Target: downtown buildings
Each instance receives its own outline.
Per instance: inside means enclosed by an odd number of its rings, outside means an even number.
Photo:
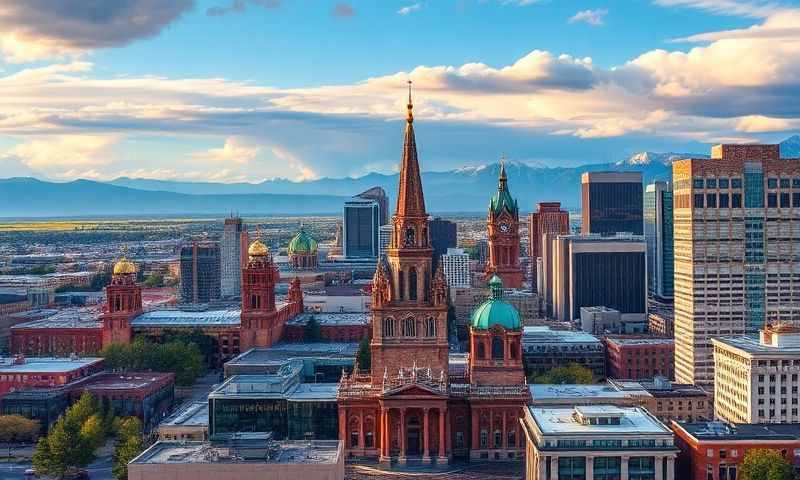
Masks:
[[[531,277],[533,284],[533,291],[537,290],[539,272],[541,269],[536,260],[542,257],[542,243],[544,234],[565,235],[570,233],[569,219],[569,215],[567,211],[561,209],[561,202],[543,202],[538,204],[537,211],[529,214],[528,223],[529,251],[529,255],[531,266]]]
[[[192,241],[182,246],[180,252],[180,270],[181,274],[180,293],[180,302],[186,304],[206,304],[219,300],[221,293],[221,254],[219,242],[205,241]]]
[[[240,217],[231,216],[225,219],[220,247],[220,264],[221,279],[220,290],[222,298],[239,298],[241,294],[241,270],[246,261],[246,257],[245,253],[249,244],[247,230]]]
[[[711,337],[754,335],[767,323],[800,323],[800,264],[797,253],[800,243],[800,159],[780,159],[779,145],[716,145],[710,159],[686,159],[673,162],[675,293],[676,380],[712,388],[714,379]]]
[[[344,205],[343,238],[343,254],[347,259],[362,258],[378,258],[380,251],[379,232],[381,213],[380,203],[373,199],[356,196],[346,201]]]
[[[636,235],[643,235],[643,195],[642,176],[640,172],[587,172],[582,175],[582,220],[581,233],[586,234],[613,235],[618,232],[626,232]]]
[[[648,289],[651,294],[662,299],[672,299],[674,292],[674,259],[673,236],[673,202],[671,182],[656,181],[646,186],[644,197],[644,232],[647,248]]]

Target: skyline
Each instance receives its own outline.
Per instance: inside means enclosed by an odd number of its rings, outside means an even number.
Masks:
[[[277,176],[296,180],[396,171],[404,110],[406,80],[413,80],[422,169],[432,171],[493,162],[504,152],[513,160],[552,167],[616,161],[641,150],[706,153],[710,143],[777,142],[800,130],[800,110],[792,99],[800,89],[800,9],[797,3],[728,0],[576,1],[333,2],[262,0],[196,1],[129,0],[89,7],[76,0],[49,9],[45,1],[9,1],[0,11],[0,93],[0,166],[4,177],[28,175],[51,180],[91,179],[106,180],[121,176],[179,180],[256,182]]]

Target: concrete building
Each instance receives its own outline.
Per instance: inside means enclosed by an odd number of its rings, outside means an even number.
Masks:
[[[301,381],[305,383],[330,383],[338,381],[341,377],[343,370],[347,372],[352,371],[358,349],[358,343],[342,343],[328,342],[306,343],[281,342],[268,348],[255,348],[247,351],[225,363],[224,368],[225,378],[237,375],[257,375],[274,374],[284,365],[291,362],[300,361],[303,366]]]
[[[675,459],[679,450],[675,447],[672,431],[640,407],[620,407],[609,405],[567,407],[528,407],[522,420],[527,443],[525,476],[526,480],[583,479],[587,480],[602,479],[638,480],[643,479],[675,480]]]
[[[610,382],[596,384],[531,384],[530,388],[533,400],[533,405],[541,407],[550,406],[578,406],[583,405],[588,406],[600,404],[626,407],[643,406],[651,396],[644,388],[637,389],[633,388],[623,389]]]
[[[635,235],[643,235],[643,193],[642,176],[640,172],[584,172],[581,178],[582,188],[582,215],[581,234],[613,235],[618,232],[628,232]]]
[[[537,265],[537,259],[542,257],[542,247],[543,235],[547,234],[564,235],[570,233],[569,220],[569,213],[561,208],[560,202],[542,202],[537,204],[537,211],[529,214],[528,221],[528,249],[531,268],[531,277],[533,284],[533,291],[537,291],[537,281],[539,269]]]
[[[273,441],[266,435],[241,435],[204,442],[158,441],[128,464],[128,480],[214,480],[234,478],[238,480],[281,480],[290,479],[317,480],[343,480],[345,471],[343,447],[341,441]]]
[[[672,382],[663,377],[655,377],[651,380],[609,380],[609,383],[622,391],[638,392],[644,390],[650,395],[643,399],[641,406],[645,408],[654,416],[666,424],[673,420],[688,421],[701,421],[713,419],[713,404],[712,397],[700,387]]]
[[[660,376],[670,379],[674,378],[674,340],[670,338],[646,337],[605,337],[607,359],[606,364],[608,378],[641,379],[647,379]]]
[[[345,202],[344,206],[343,235],[343,253],[346,258],[377,258],[379,254],[379,228],[382,224],[380,223],[381,209],[379,202],[367,198],[353,197]]]
[[[389,220],[389,199],[387,193],[382,187],[377,186],[369,189],[355,196],[356,197],[377,202],[379,207],[379,225],[386,225]]]
[[[207,304],[220,299],[221,289],[221,266],[220,247],[219,243],[210,241],[193,241],[181,247],[180,256],[181,279],[180,286],[180,302],[186,304]]]
[[[433,272],[437,268],[442,255],[448,252],[449,249],[457,247],[457,226],[456,222],[443,219],[439,217],[435,217],[428,221],[428,226],[430,233],[430,241],[433,249],[432,266]]]
[[[648,288],[651,294],[660,298],[671,299],[674,293],[674,256],[673,207],[672,186],[670,182],[656,181],[646,186],[644,197],[644,234],[647,246]]]
[[[565,367],[572,363],[576,363],[591,370],[596,377],[605,379],[605,359],[604,346],[601,340],[594,336],[584,332],[574,331],[552,330],[546,326],[532,326],[524,328],[522,340],[523,354],[527,373],[536,375],[546,373],[557,367]]]
[[[623,318],[622,314],[617,310],[602,306],[594,307],[580,307],[580,324],[581,330],[594,334],[637,334],[646,332],[648,327],[644,319],[638,316],[632,316],[628,315]]]
[[[389,247],[392,232],[393,228],[391,225],[381,225],[379,229],[379,250],[380,256],[385,256],[387,248]]]
[[[622,321],[646,321],[647,309],[646,264],[646,247],[643,237],[624,234],[617,234],[613,236],[585,235],[561,235],[554,238],[550,247],[544,254],[551,257],[542,262],[551,270],[545,282],[545,293],[547,306],[552,312],[552,318],[563,321],[573,321],[579,319],[581,307],[604,306],[618,310],[621,314]]]
[[[241,295],[241,271],[246,262],[246,253],[249,242],[246,228],[243,224],[242,219],[237,216],[232,216],[225,219],[223,229],[222,240],[220,246],[221,263],[220,267],[221,275],[221,296],[227,298],[239,298]]]
[[[680,450],[676,464],[676,478],[683,480],[734,480],[740,477],[741,463],[748,451],[755,449],[770,449],[782,452],[791,464],[796,465],[800,462],[800,425],[796,424],[777,425],[773,424],[732,424],[721,422],[683,422],[675,421],[670,425],[675,434],[675,444]]]
[[[718,419],[739,423],[800,423],[800,408],[798,404],[800,383],[800,331],[796,327],[778,326],[762,330],[758,339],[749,336],[713,338],[715,413]]]
[[[674,337],[674,309],[673,304],[666,304],[650,300],[648,303],[648,330],[650,334],[655,335],[669,337]]]
[[[800,247],[800,159],[781,159],[779,145],[716,145],[710,159],[686,159],[673,162],[673,183],[674,203],[676,376],[679,381],[712,387],[714,379],[711,337],[755,335],[766,322],[800,323],[800,266],[795,253]]]
[[[470,282],[469,255],[463,249],[453,248],[448,248],[445,253],[441,256],[442,265],[447,283],[449,288],[466,288],[470,286]]]
[[[209,405],[208,401],[200,401],[196,402],[191,402],[178,409],[159,424],[157,429],[158,439],[164,441],[176,440],[181,441],[204,441],[208,439],[208,431]]]

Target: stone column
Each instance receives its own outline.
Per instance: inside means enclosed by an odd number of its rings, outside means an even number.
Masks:
[[[359,446],[362,450],[365,449],[365,431],[364,414],[363,409],[359,409]]]
[[[628,464],[630,457],[628,456],[622,456],[621,459],[621,480],[628,480],[629,478],[628,468]]]
[[[406,408],[404,407],[400,409],[400,428],[399,432],[400,438],[399,437],[400,452],[398,460],[399,463],[404,464],[406,463],[406,431],[405,418]]]
[[[558,457],[556,456],[551,456],[550,459],[550,480],[558,480]]]
[[[446,409],[444,408],[439,408],[439,443],[438,462],[442,463],[446,463],[448,459],[446,455],[446,427],[445,423]]]
[[[585,460],[585,480],[593,480],[593,463],[594,457],[586,455]]]
[[[547,457],[539,455],[537,458],[538,464],[537,468],[538,470],[538,475],[536,480],[548,480],[546,477],[547,465],[546,467]]]
[[[423,433],[423,463],[430,463],[429,433],[429,408],[425,408],[424,411],[423,430],[422,435]]]
[[[385,409],[381,408],[381,409],[378,413],[379,418],[377,422],[379,426],[378,434],[379,448],[379,461],[383,462],[386,455],[386,438]]]
[[[339,435],[340,439],[344,441],[345,448],[347,448],[349,443],[347,432],[346,417],[346,409],[343,407],[339,407],[338,414],[339,412]]]
[[[489,421],[488,444],[488,448],[491,449],[495,448],[494,439],[494,410],[489,409]]]
[[[675,458],[671,456],[667,458],[667,480],[674,480],[675,478]]]
[[[501,444],[504,449],[508,449],[508,445],[507,422],[507,418],[506,413],[504,410],[502,413],[502,423]]]

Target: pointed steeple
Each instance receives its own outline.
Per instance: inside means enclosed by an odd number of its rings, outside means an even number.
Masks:
[[[425,217],[426,213],[419,166],[413,123],[413,106],[411,94],[411,82],[409,79],[409,95],[407,107],[407,123],[405,131],[403,153],[401,163],[396,216],[408,216]]]
[[[500,160],[499,181],[498,190],[502,191],[507,189],[507,176],[505,166],[505,154],[503,154]]]
[[[500,160],[500,165],[498,183],[498,189],[490,201],[490,214],[499,215],[503,210],[507,210],[511,214],[516,216],[518,213],[518,207],[517,202],[511,195],[508,186],[508,179],[505,167],[506,156],[504,154]]]

